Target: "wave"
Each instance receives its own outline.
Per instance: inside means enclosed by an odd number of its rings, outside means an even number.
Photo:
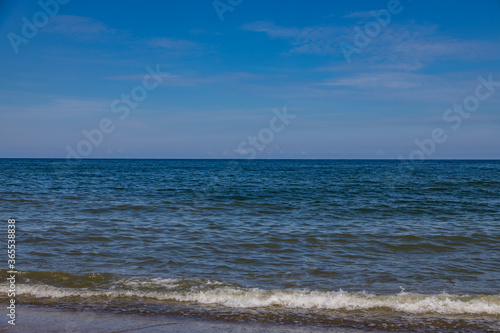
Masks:
[[[445,314],[449,315],[474,314],[500,315],[500,296],[475,296],[442,294],[438,295],[429,295],[405,293],[385,296],[368,293],[351,293],[340,290],[336,292],[328,291],[292,290],[264,290],[257,288],[221,288],[183,292],[179,291],[163,292],[120,290],[86,290],[54,287],[47,285],[40,285],[24,284],[18,286],[18,294],[38,298],[49,298],[53,299],[73,297],[94,298],[134,298],[186,302],[196,302],[202,304],[215,304],[233,308],[257,308],[280,307],[286,309],[308,309],[331,310],[389,310],[413,314]],[[164,282],[165,285],[175,285],[175,282]]]
[[[397,294],[387,295],[379,295],[368,292],[358,292],[298,289],[265,289],[246,287],[221,281],[196,279],[156,278],[123,277],[93,273],[82,275],[74,275],[63,272],[20,272],[17,287],[17,295],[25,302],[45,300],[51,303],[79,301],[85,299],[101,302],[114,302],[119,303],[135,301],[145,304],[149,303],[153,304],[175,302],[183,302],[237,309],[271,309],[275,311],[304,310],[311,311],[338,311],[342,312],[357,311],[392,312],[417,315],[486,316],[500,316],[500,295],[416,294],[403,291]],[[0,284],[2,288],[7,284]]]

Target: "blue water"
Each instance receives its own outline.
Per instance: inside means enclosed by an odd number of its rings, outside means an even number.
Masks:
[[[17,219],[17,269],[25,272],[24,302],[51,304],[66,302],[84,289],[89,299],[106,290],[136,291],[133,297],[161,312],[161,304],[174,302],[182,308],[191,308],[187,303],[215,306],[219,309],[248,309],[276,307],[268,311],[276,316],[281,311],[321,311],[321,322],[339,319],[353,311],[401,313],[418,317],[424,314],[451,321],[471,317],[473,329],[495,329],[500,315],[500,161],[423,161],[406,164],[398,161],[326,160],[85,160],[68,164],[65,160],[2,159],[0,163],[0,209],[4,220]],[[283,297],[274,303],[266,296],[270,291]],[[398,302],[408,306],[400,308]]]

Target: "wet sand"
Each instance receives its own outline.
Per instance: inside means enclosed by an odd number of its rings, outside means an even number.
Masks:
[[[164,332],[195,333],[229,332],[240,333],[270,332],[283,333],[287,332],[294,333],[320,332],[355,333],[363,332],[358,330],[342,329],[313,326],[301,326],[255,323],[237,323],[182,317],[134,314],[74,311],[54,309],[54,308],[19,305],[16,312],[16,326],[8,325],[6,319],[0,326],[0,330],[8,332],[66,332],[70,333],[85,332],[107,333],[132,332]]]

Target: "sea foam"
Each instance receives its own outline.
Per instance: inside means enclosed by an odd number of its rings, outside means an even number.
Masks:
[[[302,289],[282,289],[268,290],[256,288],[250,288],[219,286],[223,282],[210,281],[187,288],[186,283],[179,279],[151,279],[146,281],[140,282],[133,280],[118,282],[117,286],[106,290],[94,289],[57,287],[44,284],[18,284],[17,289],[18,294],[28,298],[49,298],[55,300],[59,298],[79,297],[88,298],[135,298],[144,302],[148,299],[159,301],[195,302],[201,304],[209,304],[232,308],[266,308],[271,307],[285,310],[290,309],[349,311],[364,310],[370,310],[393,311],[411,314],[474,315],[500,315],[500,295],[482,296],[456,295],[446,294],[430,295],[401,292],[393,295],[377,295],[365,292],[360,293],[342,291],[314,291]]]

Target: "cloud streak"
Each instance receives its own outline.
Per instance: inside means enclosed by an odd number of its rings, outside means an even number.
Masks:
[[[125,35],[125,32],[112,29],[103,23],[97,20],[91,18],[71,15],[58,15],[53,17],[50,25],[46,29],[47,32],[61,34],[68,36],[68,37],[80,40],[96,40],[106,38],[116,38]]]
[[[375,38],[365,50],[359,54],[357,59],[358,63],[368,63],[374,66],[384,66],[388,64],[402,70],[417,70],[429,65],[439,58],[462,60],[485,60],[500,59],[500,42],[477,40],[464,40],[440,34],[438,25],[422,25],[411,23],[409,24],[393,24],[387,28],[383,28],[381,34]],[[277,25],[272,22],[259,21],[242,26],[242,30],[264,33],[273,38],[286,40],[290,43],[290,47],[285,53],[291,55],[295,54],[342,55],[340,43],[352,43],[355,33],[354,29],[359,23],[350,27],[346,26],[312,26],[300,28],[296,27],[285,27]],[[352,13],[348,16],[355,18],[365,17],[368,12]]]
[[[345,18],[353,18],[360,19],[358,18],[365,19],[370,18],[376,15],[387,12],[387,10],[383,9],[379,10],[365,11],[357,12],[353,12],[342,17]]]
[[[189,51],[198,50],[202,48],[201,44],[191,41],[182,39],[170,38],[163,37],[161,38],[153,38],[148,41],[147,44],[152,47],[157,48],[169,50],[173,50],[181,52],[185,52]]]
[[[195,53],[203,50],[205,45],[192,41],[178,38],[168,37],[154,37],[146,39],[142,39],[134,38],[131,34],[124,30],[112,29],[104,23],[94,19],[87,17],[68,15],[58,15],[53,17],[51,23],[45,30],[50,33],[64,35],[74,40],[90,42],[103,42],[115,44],[122,44],[142,47],[146,46],[152,49],[164,50],[169,52],[178,54]]]

